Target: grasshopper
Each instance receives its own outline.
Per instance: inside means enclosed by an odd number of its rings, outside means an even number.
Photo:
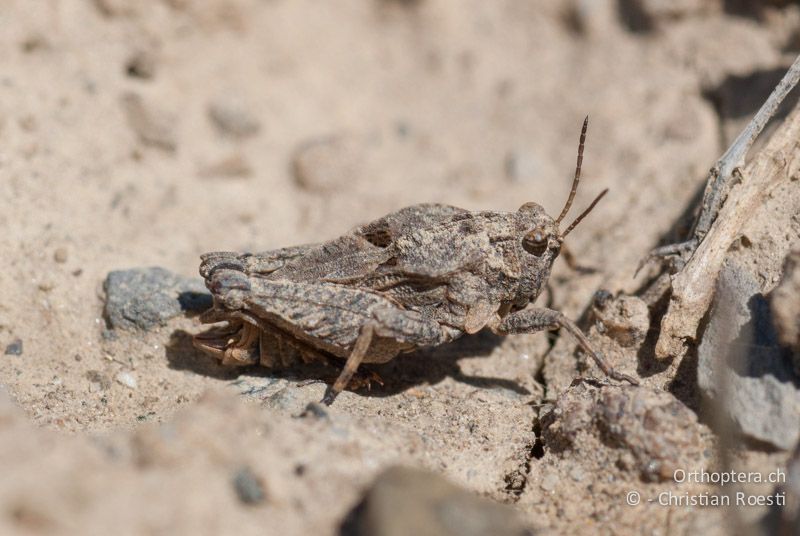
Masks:
[[[213,306],[200,317],[203,323],[226,322],[194,337],[194,346],[217,357],[224,365],[249,365],[258,363],[271,368],[289,367],[293,362],[344,360],[344,365],[335,382],[327,388],[322,402],[329,405],[350,382],[361,363],[384,363],[405,352],[440,345],[487,327],[497,334],[516,334],[565,328],[608,377],[637,385],[637,380],[613,369],[574,323],[557,310],[531,306],[543,289],[566,236],[586,217],[608,190],[604,190],[563,232],[559,229],[573,202],[579,183],[588,121],[587,117],[581,130],[575,174],[567,202],[556,220],[549,216],[539,204],[528,201],[515,212],[471,211],[443,204],[420,204],[400,209],[328,242],[279,249],[262,253],[211,252],[202,256],[200,272],[213,296]]]

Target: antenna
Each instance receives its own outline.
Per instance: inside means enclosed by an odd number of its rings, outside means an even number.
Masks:
[[[584,217],[588,215],[599,201],[604,196],[608,193],[609,189],[607,188],[601,192],[589,206],[589,207],[582,212],[573,222],[560,237],[562,239],[580,223]]]
[[[559,216],[555,222],[557,227],[567,214],[572,204],[577,191],[578,185],[580,180],[580,176],[583,157],[584,147],[588,125],[588,114],[583,123],[579,143],[576,169],[572,187],[567,201]],[[579,221],[582,216],[577,220]]]

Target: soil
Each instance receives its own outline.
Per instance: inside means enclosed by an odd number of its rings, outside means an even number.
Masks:
[[[265,534],[336,534],[375,476],[394,463],[424,467],[473,492],[512,506],[538,534],[569,534],[582,527],[609,533],[726,532],[724,509],[625,505],[626,493],[704,492],[710,487],[676,483],[668,468],[719,468],[718,437],[700,402],[690,358],[663,365],[653,358],[659,308],[632,297],[658,269],[652,266],[634,278],[637,263],[650,249],[681,235],[712,166],[800,51],[800,5],[790,2],[680,1],[467,2],[423,0],[151,0],[64,0],[56,2],[3,1],[0,46],[0,254],[5,263],[0,275],[0,464],[0,532],[8,534]],[[110,271],[155,265],[196,279],[200,253],[217,250],[256,251],[334,238],[354,226],[415,202],[442,202],[470,209],[515,210],[526,201],[537,201],[555,216],[568,195],[581,122],[589,113],[590,124],[575,215],[606,186],[612,190],[566,241],[582,270],[557,261],[544,302],[582,324],[617,368],[644,380],[639,395],[613,385],[573,385],[576,375],[603,377],[578,355],[568,334],[535,334],[502,338],[483,333],[376,368],[386,385],[342,394],[331,409],[303,413],[309,402],[318,402],[333,371],[312,369],[277,375],[260,368],[227,369],[192,348],[190,335],[201,330],[197,317],[179,317],[148,331],[109,330],[103,314],[105,278]],[[800,190],[795,179],[779,187],[748,224],[732,254],[748,265],[766,294],[779,284],[786,255],[800,238]],[[787,452],[743,441],[729,462],[738,468],[767,472],[786,466]],[[618,300],[592,314],[593,295],[603,288]],[[241,474],[257,483],[257,500],[242,500]],[[736,518],[758,523],[768,508],[742,508]],[[612,416],[600,409],[611,404],[630,417]],[[651,411],[667,417],[645,427]],[[774,124],[798,102],[795,93]]]

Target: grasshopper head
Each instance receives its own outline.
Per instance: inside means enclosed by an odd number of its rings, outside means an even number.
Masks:
[[[558,217],[554,220],[547,215],[542,207],[535,203],[526,203],[519,209],[519,213],[527,213],[530,220],[530,228],[524,235],[522,239],[522,246],[525,251],[540,258],[547,251],[554,251],[556,257],[564,239],[595,206],[608,191],[608,189],[603,190],[587,208],[561,233],[560,224],[571,208],[579,183],[585,142],[588,125],[588,115],[584,120],[580,136],[576,169],[571,190],[566,203]]]
[[[530,202],[523,205],[515,215],[516,223],[516,238],[519,263],[517,267],[519,271],[514,276],[519,279],[513,300],[514,306],[520,308],[535,300],[546,283],[553,263],[559,254],[561,246],[560,234],[555,220],[546,213],[543,207],[535,203]]]
[[[588,124],[588,116],[584,121],[580,138],[576,170],[569,196],[558,218],[552,219],[539,204],[529,202],[521,206],[518,212],[519,222],[518,230],[521,248],[524,252],[522,262],[524,275],[518,294],[519,301],[526,299],[535,299],[549,275],[552,264],[560,252],[564,239],[588,214],[608,191],[607,189],[601,192],[589,206],[562,232],[561,224],[571,207],[579,185],[584,146]]]
[[[562,238],[559,232],[557,223],[545,212],[544,208],[536,203],[530,202],[521,206],[518,212],[522,219],[522,228],[520,234],[521,246],[526,254],[538,258],[551,257],[551,262],[557,256],[561,246]]]

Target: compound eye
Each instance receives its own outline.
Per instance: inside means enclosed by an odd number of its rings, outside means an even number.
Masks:
[[[523,237],[522,246],[525,251],[539,258],[547,249],[548,243],[548,238],[546,234],[539,230],[532,230]]]

